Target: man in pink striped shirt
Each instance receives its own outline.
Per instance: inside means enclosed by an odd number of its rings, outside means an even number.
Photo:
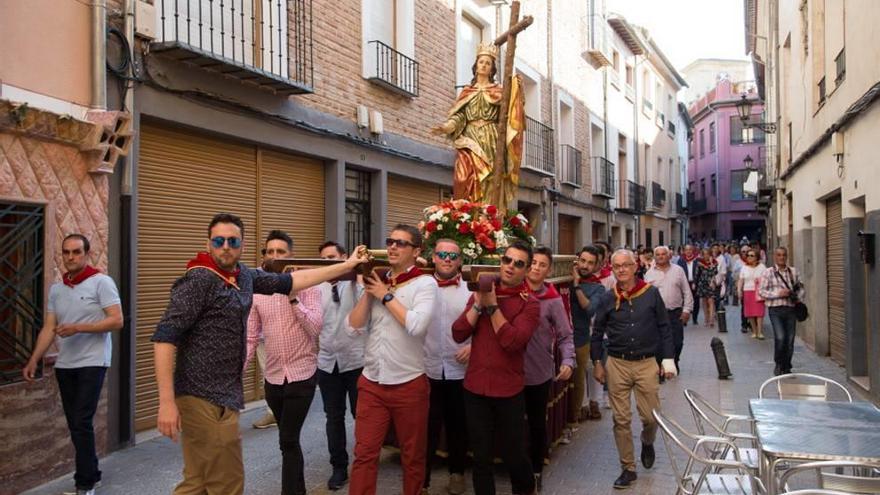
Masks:
[[[281,493],[285,495],[305,495],[304,464],[300,441],[300,432],[314,396],[316,385],[318,338],[322,328],[321,293],[319,287],[315,286],[299,292],[292,298],[285,294],[265,295],[255,295],[247,326],[247,367],[262,336],[265,342],[266,360],[265,369],[265,398],[278,423],[280,448],[282,452],[282,470]],[[293,240],[284,231],[272,230],[266,240],[266,259],[281,257],[275,254],[285,250],[293,257]]]

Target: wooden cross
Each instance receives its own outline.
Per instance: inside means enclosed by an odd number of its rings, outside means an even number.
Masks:
[[[509,29],[503,33],[494,41],[494,45],[500,47],[506,43],[507,47],[503,69],[503,89],[497,126],[497,133],[496,150],[494,159],[493,170],[500,173],[494,174],[494,180],[498,182],[495,186],[500,188],[503,175],[507,173],[506,148],[507,123],[511,93],[510,79],[513,73],[513,68],[516,46],[517,35],[533,23],[533,16],[527,16],[519,21],[520,4],[519,0],[513,0],[511,7]],[[500,207],[509,208],[513,205],[496,205]]]

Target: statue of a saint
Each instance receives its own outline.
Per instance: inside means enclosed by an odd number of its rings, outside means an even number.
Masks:
[[[454,174],[453,197],[495,205],[503,209],[515,206],[523,144],[523,133],[525,124],[521,83],[518,76],[510,79],[511,88],[509,109],[507,113],[506,150],[500,150],[504,155],[501,170],[495,168],[499,129],[498,124],[503,91],[502,85],[495,82],[498,48],[494,45],[479,45],[476,60],[472,69],[475,78],[460,93],[445,122],[432,130],[436,133],[451,136],[457,152]]]

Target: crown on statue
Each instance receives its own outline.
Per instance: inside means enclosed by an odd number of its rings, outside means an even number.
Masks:
[[[498,47],[493,44],[484,44],[480,43],[477,48],[477,57],[484,55],[488,55],[494,59],[497,59],[498,53]]]

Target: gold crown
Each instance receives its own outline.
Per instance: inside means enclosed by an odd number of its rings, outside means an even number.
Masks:
[[[498,53],[498,47],[493,44],[484,44],[480,43],[477,48],[477,57],[484,55],[488,55],[494,59],[497,59]]]

